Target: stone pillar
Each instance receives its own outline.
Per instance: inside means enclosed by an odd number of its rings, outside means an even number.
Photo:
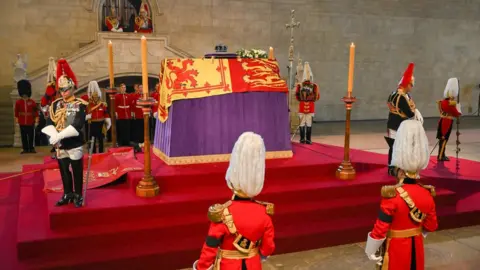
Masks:
[[[21,138],[19,126],[15,121],[15,119],[13,116],[12,123],[14,126],[13,146],[14,147],[22,147],[21,140]],[[10,95],[12,102],[12,110],[14,110],[16,101],[21,97],[18,95],[18,91],[15,87],[10,94]],[[14,117],[14,112],[13,115]]]

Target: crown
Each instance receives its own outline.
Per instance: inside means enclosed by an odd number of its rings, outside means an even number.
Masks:
[[[215,46],[215,52],[227,52],[228,48],[226,45],[222,44],[219,44]]]

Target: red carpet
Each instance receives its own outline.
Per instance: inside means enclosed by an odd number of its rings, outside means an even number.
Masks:
[[[228,164],[208,164],[168,167],[154,157],[153,173],[160,186],[161,195],[155,198],[143,199],[135,196],[134,189],[143,173],[130,171],[123,181],[87,191],[87,208],[77,210],[72,207],[52,207],[61,194],[55,193],[43,194],[44,175],[40,172],[0,182],[1,217],[7,217],[1,226],[0,261],[1,269],[24,269],[31,268],[56,269],[160,269],[165,270],[189,267],[198,256],[208,228],[207,207],[214,203],[223,203],[232,196],[225,184],[224,176]],[[286,160],[268,160],[265,187],[259,199],[275,203],[276,254],[362,241],[372,227],[378,211],[381,185],[394,183],[394,179],[386,174],[386,156],[357,150],[351,150],[351,157],[357,172],[357,178],[349,183],[335,179],[335,171],[343,156],[343,148],[318,144],[310,146],[294,144],[294,158]],[[434,184],[437,188],[436,200],[441,229],[480,224],[480,180],[479,163],[461,159],[459,174],[455,174],[455,159],[441,167],[433,160],[429,168],[424,171],[424,182]],[[35,169],[38,165],[24,166],[24,171]],[[136,155],[141,162],[143,155]]]

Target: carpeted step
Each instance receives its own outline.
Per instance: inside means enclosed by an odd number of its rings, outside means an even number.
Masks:
[[[107,248],[111,246],[126,245],[132,241],[139,242],[145,242],[158,241],[163,242],[167,240],[185,237],[185,231],[195,235],[203,235],[208,229],[208,222],[204,208],[202,212],[176,215],[170,217],[154,218],[144,222],[135,221],[131,222],[117,223],[114,227],[108,224],[102,224],[86,227],[67,227],[60,231],[51,231],[46,228],[35,228],[30,230],[38,230],[37,237],[33,237],[30,231],[27,239],[19,235],[18,246],[19,259],[33,258],[41,255],[38,251],[55,254],[61,253],[65,246],[73,245],[88,246],[93,245]],[[282,208],[277,208],[276,213],[273,218],[274,223],[277,229],[288,228],[292,221],[300,220],[305,223],[311,223],[327,221],[334,223],[347,219],[367,218],[371,221],[375,219],[378,211],[379,199],[375,197],[359,197],[357,198],[344,198],[328,201],[314,201],[287,205]],[[439,190],[438,197],[444,204],[455,205],[454,193],[447,190]]]
[[[108,248],[94,244],[87,246],[73,243],[61,252],[51,253],[45,253],[44,256],[23,261],[23,265],[35,265],[36,268],[49,269],[147,269],[157,268],[165,270],[191,267],[192,262],[197,259],[205,238],[205,233],[193,233],[189,230],[184,230],[179,238],[172,237],[159,241],[140,242],[133,238],[128,244],[120,245],[112,245]],[[372,229],[376,217],[360,217],[355,219],[349,218],[333,221],[327,219],[314,222],[305,222],[301,220],[294,220],[285,226],[276,226],[276,249],[275,254],[279,254],[364,241],[368,232]],[[454,206],[438,210],[440,229],[447,229],[441,225],[446,221],[454,219],[458,214]],[[478,215],[478,211],[463,213],[463,218],[457,219],[455,227],[469,225],[473,216]]]
[[[164,192],[158,197],[146,199],[137,197],[130,190],[112,189],[96,189],[88,191],[88,206],[83,209],[75,209],[71,207],[52,207],[58,198],[59,194],[48,194],[48,202],[50,210],[50,225],[52,229],[59,229],[74,226],[87,226],[101,223],[108,224],[114,224],[131,220],[136,221],[158,217],[169,216],[179,213],[202,213],[212,204],[225,202],[231,195],[230,191],[224,184],[215,188],[198,187],[182,193],[172,192]],[[366,174],[357,178],[355,183],[336,180],[312,182],[299,179],[283,185],[273,185],[266,183],[264,191],[257,199],[276,203],[277,207],[295,202],[314,201],[319,200],[326,201],[339,198],[349,198],[357,196],[375,196],[379,198],[380,188],[385,183]],[[122,198],[119,202],[118,198]]]

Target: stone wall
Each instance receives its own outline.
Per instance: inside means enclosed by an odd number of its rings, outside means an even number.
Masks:
[[[302,24],[295,32],[296,52],[305,60],[310,62],[315,78],[321,89],[321,99],[317,104],[317,120],[344,120],[344,107],[340,99],[346,91],[348,67],[348,48],[351,41],[357,44],[354,93],[358,99],[352,114],[352,119],[370,119],[387,118],[385,99],[395,87],[408,63],[412,61],[416,63],[416,87],[413,93],[417,105],[425,117],[438,115],[435,100],[441,98],[448,77],[457,76],[463,85],[477,86],[480,81],[480,41],[479,0],[399,0],[241,0],[151,0],[150,4],[154,10],[154,28],[157,36],[168,35],[172,44],[194,56],[199,56],[212,51],[215,44],[221,42],[227,44],[231,52],[241,48],[263,48],[274,47],[276,56],[280,62],[282,72],[285,77],[290,32],[284,28],[290,19],[290,10],[295,8],[297,20]],[[4,22],[1,38],[0,53],[1,59],[13,61],[17,53],[26,53],[29,57],[29,71],[33,74],[39,69],[45,69],[49,56],[61,57],[79,51],[80,44],[95,41],[98,27],[97,11],[101,1],[97,0],[10,0],[0,2],[0,16]],[[1,68],[0,73],[0,85],[11,85],[11,69]],[[464,103],[471,103],[475,112],[477,105],[478,89],[474,87],[470,95],[463,97]]]

